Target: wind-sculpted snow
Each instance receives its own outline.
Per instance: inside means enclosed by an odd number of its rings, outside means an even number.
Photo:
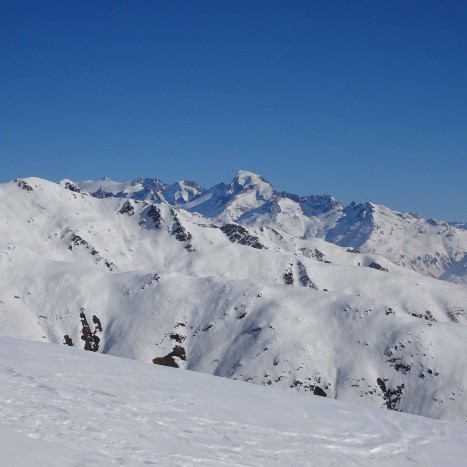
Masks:
[[[346,403],[264,388],[205,375],[83,352],[72,349],[0,337],[0,427],[2,465],[19,467],[42,466],[52,467],[125,466],[155,465],[160,466],[330,466],[340,465],[404,467],[408,465],[459,467],[464,466],[467,453],[467,431],[465,425],[436,421],[425,418],[361,407]]]
[[[447,420],[467,421],[466,368],[459,363],[467,352],[467,287],[430,278],[400,266],[375,253],[335,245],[318,238],[303,239],[269,226],[250,227],[208,218],[162,203],[117,196],[97,198],[76,190],[71,183],[56,184],[38,179],[28,179],[0,185],[0,334],[81,348],[147,362],[161,363],[259,384],[315,394]]]

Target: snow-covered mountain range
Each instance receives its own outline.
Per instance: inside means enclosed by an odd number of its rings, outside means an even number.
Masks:
[[[202,188],[194,182],[182,181],[169,185],[157,179],[137,179],[127,183],[119,183],[108,180],[87,181],[77,184],[96,197],[114,197],[163,202],[225,223],[232,222],[255,228],[265,227],[274,228],[299,239],[320,238],[337,245],[357,249],[367,253],[376,253],[385,257],[394,263],[429,276],[467,284],[467,239],[466,224],[425,219],[414,213],[403,213],[369,202],[358,204],[354,202],[345,207],[330,195],[301,196],[277,191],[262,177],[247,171],[239,171],[231,183],[217,185],[209,189]]]
[[[0,335],[63,344],[98,352],[203,372],[264,385],[291,389],[435,418],[467,421],[467,373],[463,360],[467,352],[467,231],[443,223],[368,203],[343,206],[331,196],[302,197],[276,191],[267,181],[256,175],[241,170],[231,183],[207,189],[186,180],[169,186],[156,179],[138,179],[125,184],[107,180],[76,182],[67,179],[58,184],[33,177],[0,184]]]

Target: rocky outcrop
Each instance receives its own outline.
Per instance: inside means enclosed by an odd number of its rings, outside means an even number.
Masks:
[[[186,355],[185,350],[182,346],[176,345],[170,353],[162,357],[156,357],[151,361],[155,364],[177,368],[179,368],[179,366],[175,360],[175,356],[186,362]]]
[[[260,243],[259,238],[249,234],[245,227],[235,224],[227,224],[219,228],[228,238],[232,243],[237,243],[248,246],[258,249],[262,249],[266,248]]]

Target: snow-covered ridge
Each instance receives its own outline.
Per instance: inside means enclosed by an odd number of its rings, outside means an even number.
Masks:
[[[123,465],[127,467],[144,465],[173,466],[313,466],[350,465],[403,467],[410,465],[461,467],[467,455],[467,431],[464,425],[437,421],[419,417],[367,408],[337,401],[263,388],[192,372],[183,372],[157,366],[143,365],[129,360],[91,354],[61,347],[4,338],[0,338],[0,432],[2,451],[2,465],[19,467],[42,466],[52,467],[105,466]]]
[[[229,184],[221,183],[209,189],[202,188],[193,182],[178,182],[172,185],[165,184],[156,179],[148,179],[135,188],[134,182],[121,184],[107,180],[79,182],[79,186],[99,197],[114,196],[151,200],[155,202],[165,201],[170,204],[224,223],[233,222],[256,228],[271,227],[300,239],[319,238],[338,245],[380,255],[401,266],[429,276],[458,283],[467,283],[467,275],[464,265],[467,260],[467,230],[464,224],[425,219],[413,213],[398,212],[386,207],[369,202],[357,204],[353,202],[345,207],[330,195],[300,196],[275,190],[263,177],[241,169]]]
[[[430,278],[396,264],[380,255],[337,245],[315,237],[300,238],[268,225],[253,227],[173,207],[164,201],[139,200],[128,197],[93,197],[69,181],[59,184],[33,178],[0,184],[0,335],[62,344],[139,360],[194,370],[263,385],[284,388],[432,417],[463,421],[467,420],[466,369],[458,364],[459,358],[467,353],[467,287]],[[359,218],[377,217],[377,208],[370,204]],[[285,203],[294,201],[287,197],[280,198]]]
[[[455,227],[460,229],[467,230],[467,222],[450,222],[451,225]]]

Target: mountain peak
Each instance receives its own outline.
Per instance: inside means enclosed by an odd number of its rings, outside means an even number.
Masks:
[[[143,181],[144,181],[142,177],[139,177],[135,178],[135,179],[131,181],[131,186],[142,185],[143,185]]]
[[[259,185],[266,184],[270,186],[270,183],[268,182],[261,176],[252,172],[244,170],[239,170],[234,178],[233,182],[243,187],[251,185]]]
[[[185,180],[180,180],[167,186],[162,190],[162,194],[164,198],[169,204],[176,205],[182,205],[191,201],[206,190],[193,181]]]

